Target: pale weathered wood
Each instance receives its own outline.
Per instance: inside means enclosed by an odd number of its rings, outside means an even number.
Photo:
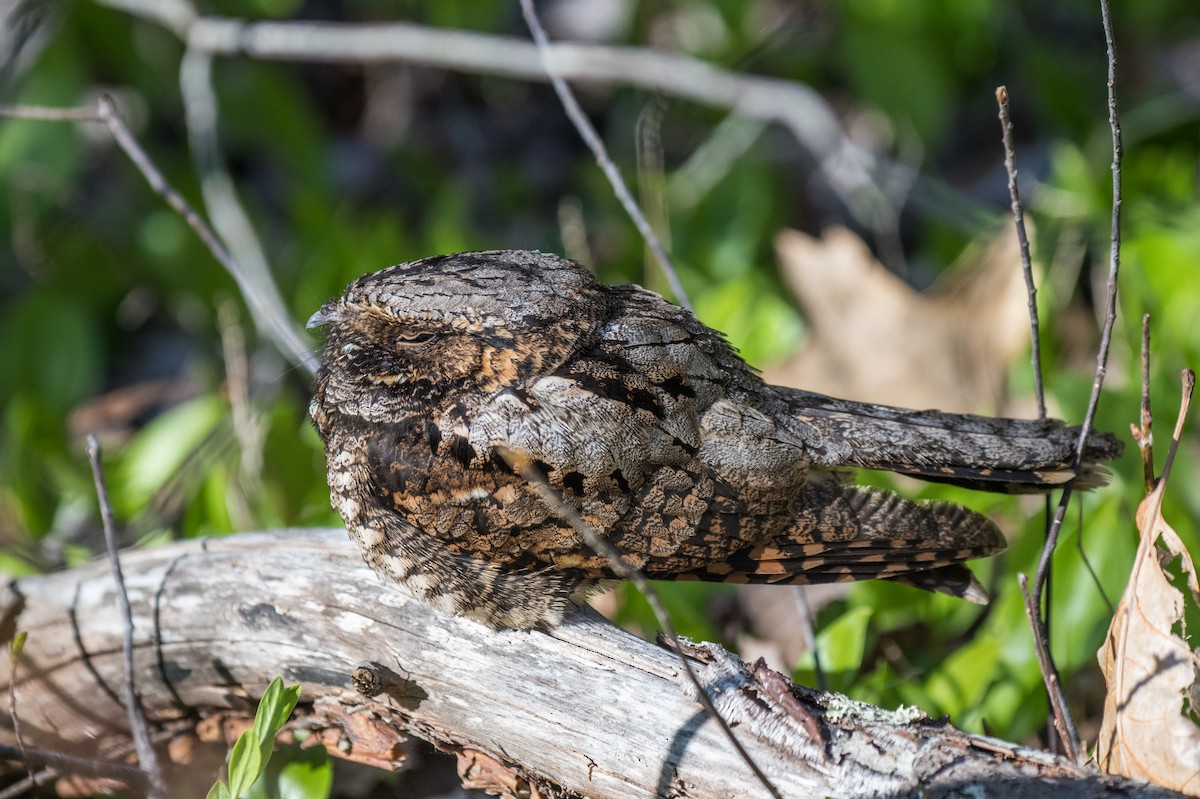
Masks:
[[[321,729],[333,748],[379,765],[388,763],[386,727],[404,730],[459,753],[478,783],[520,791],[526,779],[541,796],[636,797],[753,797],[766,795],[702,709],[674,654],[623,632],[592,613],[581,613],[553,634],[493,631],[471,621],[443,616],[371,574],[341,530],[287,530],[186,543],[122,554],[135,623],[137,684],[151,720],[191,729],[199,716],[227,709],[247,711],[275,674],[305,687],[296,725]],[[797,687],[766,668],[750,668],[718,647],[696,647],[697,669],[739,736],[784,796],[951,795],[992,796],[1165,796],[1174,794],[1103,775],[1043,753],[964,733],[913,712],[888,712]],[[121,630],[107,565],[100,563],[62,573],[16,580],[2,598],[6,635],[19,628],[30,633],[17,675],[18,711],[27,745],[109,756],[126,746],[124,713],[119,705]],[[361,661],[373,661],[396,673],[390,691],[369,701],[352,688],[350,676]],[[11,680],[8,662],[0,662],[0,696]],[[0,738],[12,742],[11,722],[6,721]]]

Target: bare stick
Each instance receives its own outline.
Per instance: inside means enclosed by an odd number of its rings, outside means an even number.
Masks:
[[[1150,480],[1149,485],[1153,486],[1148,490],[1145,502],[1148,506],[1147,520],[1160,517],[1162,504],[1172,466],[1195,387],[1195,374],[1189,369],[1184,369],[1181,375],[1182,381],[1181,399],[1176,421],[1163,470],[1159,478]],[[1160,531],[1154,528],[1152,520],[1148,535],[1143,535],[1139,528],[1139,544],[1133,573],[1130,578],[1130,586],[1134,585],[1141,565],[1145,560],[1149,550],[1156,547]],[[1128,622],[1135,612],[1134,603],[1130,602],[1122,605],[1125,618],[1124,628],[1126,637],[1131,626]],[[1148,370],[1143,370],[1143,411],[1149,390]],[[1143,458],[1150,457],[1148,442],[1142,449]],[[1143,340],[1144,344],[1148,342],[1144,334]],[[1142,514],[1139,506],[1139,520]]]
[[[231,298],[225,297],[219,302],[217,308],[217,320],[226,372],[226,382],[234,432],[238,443],[240,481],[252,491],[261,490],[260,485],[263,463],[264,426],[251,403],[249,367],[243,331],[239,323],[236,303]],[[250,523],[248,514],[243,513],[243,522]]]
[[[1087,437],[1091,430],[1107,369],[1107,363],[1116,311],[1117,281],[1120,263],[1121,175],[1122,147],[1115,92],[1115,74],[1116,64],[1110,13],[1108,0],[1101,0],[1101,9],[1107,47],[1108,69],[1108,103],[1110,127],[1112,131],[1113,151],[1112,169],[1113,179],[1113,198],[1110,258],[1104,319],[1093,385],[1085,418],[1081,427],[1074,460],[1074,468],[1077,473],[1082,462]],[[1046,541],[1033,585],[1032,594],[1040,608],[1041,594],[1067,506],[1073,493],[1072,485],[1068,485],[1064,490]]]
[[[1039,419],[1045,419],[1047,415],[1044,392],[1043,375],[1040,359],[1040,339],[1039,316],[1037,306],[1037,288],[1033,274],[1029,243],[1019,191],[1013,136],[1013,127],[1009,111],[1009,95],[1006,86],[1000,86],[995,91],[1002,131],[1002,139],[1011,205],[1011,209],[1018,239],[1022,269],[1027,292],[1028,311],[1031,331],[1031,362]],[[1044,497],[1044,518],[1046,536],[1049,536],[1052,513],[1050,496]],[[1046,638],[1042,644],[1049,651],[1050,615],[1048,611],[1043,616]],[[1047,608],[1051,603],[1052,573],[1048,571],[1045,583]]]
[[[1133,427],[1133,433],[1140,450],[1143,466],[1145,491],[1147,495],[1153,491],[1155,483],[1153,456],[1152,416],[1150,388],[1150,315],[1144,313],[1142,323],[1141,372],[1142,389],[1139,426]]]
[[[1048,585],[1052,558],[1065,517],[1065,513],[1073,494],[1073,485],[1069,484],[1064,488],[1047,533],[1032,588],[1028,587],[1026,575],[1018,574],[1027,607],[1027,614],[1030,618],[1033,636],[1040,666],[1052,708],[1055,726],[1064,742],[1064,753],[1078,752],[1080,748],[1074,724],[1049,647],[1049,634],[1047,626],[1040,615],[1043,604],[1043,588]]]
[[[1048,635],[1038,612],[1039,608],[1030,592],[1027,577],[1023,573],[1017,575],[1025,603],[1027,617],[1034,630],[1035,650],[1051,706],[1053,722],[1065,754],[1072,760],[1078,760],[1078,736],[1048,644]]]
[[[817,642],[816,633],[816,619],[807,595],[806,586],[796,584],[793,588],[793,595],[802,619],[802,630],[806,645],[813,654],[814,671],[818,688],[823,692],[828,691],[828,684]]]
[[[667,102],[660,96],[655,96],[645,103],[635,122],[634,129],[636,156],[636,172],[640,204],[651,226],[666,247],[671,247],[671,235],[669,205],[666,189],[663,149],[661,136],[663,119],[667,109]],[[648,245],[645,254],[645,277],[642,285],[663,294],[662,280],[658,276],[661,270],[650,265],[655,255]]]
[[[1073,464],[1076,474],[1081,466],[1087,438],[1091,430],[1107,370],[1107,363],[1116,313],[1117,282],[1120,262],[1121,179],[1122,145],[1115,90],[1116,59],[1109,4],[1108,0],[1101,0],[1101,13],[1106,42],[1108,105],[1110,128],[1112,132],[1113,159],[1111,167],[1113,178],[1113,193],[1110,241],[1110,257],[1104,318],[1092,390],[1084,420],[1081,426]],[[1068,484],[1063,491],[1048,532],[1028,601],[1035,610],[1042,607],[1042,594],[1050,572],[1053,555],[1065,516],[1066,509],[1073,495],[1073,484]],[[1066,702],[1061,702],[1065,729],[1073,735],[1074,729]],[[1060,691],[1057,679],[1044,674],[1053,705],[1055,689]],[[1045,633],[1040,621],[1035,632],[1035,638]],[[1047,664],[1053,669],[1053,660],[1047,657]]]
[[[147,788],[147,775],[138,768],[124,764],[84,758],[57,752],[35,749],[21,749],[0,743],[0,760],[11,760],[24,759],[29,764],[41,767],[49,767],[63,773],[70,773],[85,776],[111,779],[123,782],[133,788],[141,790]]]
[[[1005,166],[1008,176],[1008,186],[1011,199],[1011,208],[1018,239],[1022,268],[1026,286],[1031,330],[1031,359],[1039,419],[1045,419],[1047,415],[1044,393],[1042,369],[1040,359],[1040,340],[1039,319],[1036,301],[1037,291],[1032,269],[1030,249],[1018,187],[1018,173],[1015,163],[1015,150],[1013,140],[1013,128],[1009,112],[1009,95],[1005,86],[999,86],[996,91],[1005,157]]]
[[[95,435],[89,434],[87,438],[87,454],[90,462],[98,498],[107,550],[124,628],[123,645],[124,671],[123,697],[140,766],[147,776],[150,784],[149,795],[155,799],[167,797],[165,783],[157,755],[150,739],[149,724],[134,685],[133,640],[133,628],[132,613],[124,581],[115,539],[113,513],[107,492],[100,461],[101,449]]]
[[[1120,263],[1122,193],[1122,173],[1123,147],[1116,95],[1116,59],[1109,0],[1100,0],[1103,27],[1106,41],[1108,110],[1112,141],[1112,202],[1109,269],[1107,285],[1105,313],[1092,392],[1077,446],[1076,465],[1082,461],[1087,436],[1091,429],[1107,369],[1107,362],[1116,312],[1117,281]]]
[[[560,198],[557,209],[558,222],[565,255],[583,266],[591,272],[595,272],[594,261],[589,247],[587,227],[578,198],[571,196]]]
[[[1009,111],[1009,95],[1006,86],[999,86],[996,91],[1012,214],[1018,238],[1022,268],[1026,287],[1031,333],[1031,362],[1039,420],[1047,417],[1040,352],[1039,316],[1036,301],[1037,289],[1033,274],[1029,243],[1019,191],[1012,123]],[[1045,579],[1045,612],[1042,611],[1041,598],[1033,606],[1033,613],[1040,615],[1041,624],[1031,622],[1039,663],[1044,681],[1051,696],[1054,725],[1063,740],[1068,740],[1062,733],[1073,726],[1068,718],[1064,718],[1061,709],[1066,703],[1055,689],[1060,683],[1050,652],[1052,589],[1052,571],[1048,570]],[[1048,494],[1044,499],[1045,538],[1049,540],[1052,524],[1052,509],[1051,500]],[[1023,592],[1027,601],[1031,598],[1021,574]],[[1089,562],[1086,566],[1094,575]],[[1071,746],[1067,745],[1064,750],[1071,751]],[[1086,555],[1080,550],[1086,562]]]
[[[75,121],[98,122],[102,121],[95,107],[62,108],[34,106],[6,106],[0,106],[0,117],[4,117],[37,121],[52,121],[56,122]]]
[[[718,711],[704,686],[694,671],[668,615],[657,593],[640,570],[625,560],[623,554],[598,530],[586,521],[556,493],[544,474],[537,469],[526,455],[508,448],[498,448],[499,453],[510,466],[536,489],[543,502],[561,518],[569,523],[595,552],[605,557],[616,576],[633,583],[646,599],[695,688],[701,703],[712,718],[716,721],[739,755],[774,799],[782,799],[781,794],[755,762],[734,734],[726,719]]]
[[[315,374],[316,359],[294,320],[289,319],[281,301],[264,298],[259,287],[228,252],[218,237],[184,198],[167,182],[135,140],[121,119],[110,96],[102,95],[99,105],[100,117],[109,128],[118,144],[143,175],[150,187],[184,218],[238,285],[249,306],[262,316],[259,325],[265,322],[264,331],[289,359],[305,368],[311,374]]]
[[[269,295],[264,295],[258,281],[252,280],[229,253],[222,242],[190,204],[166,180],[130,132],[120,116],[111,97],[105,93],[94,108],[51,108],[20,106],[0,106],[0,117],[47,121],[76,121],[99,122],[107,126],[118,145],[143,176],[152,190],[183,218],[235,282],[248,306],[255,311],[256,323],[286,357],[314,375],[318,360],[273,287]]]
[[[1078,515],[1078,532],[1076,538],[1076,544],[1079,556],[1100,596],[1105,604],[1110,617],[1115,613],[1115,607],[1103,585],[1085,549],[1084,540],[1083,507],[1077,505]],[[1049,518],[1049,512],[1047,508],[1047,518]]]
[[[618,170],[609,157],[603,143],[579,105],[571,89],[559,72],[549,48],[549,40],[536,14],[532,0],[521,0],[521,7],[527,24],[541,56],[543,66],[560,100],[567,115],[593,154],[598,164],[611,184],[615,194],[653,254],[677,301],[688,310],[693,309],[686,293],[659,239],[630,192]]]
[[[9,645],[9,653],[11,674],[9,690],[10,715],[13,725],[14,734],[21,757],[21,761],[25,766],[29,781],[34,783],[34,775],[31,764],[27,756],[27,750],[24,743],[17,705],[17,674],[21,656],[27,637],[27,631],[16,631]]]
[[[10,785],[0,792],[0,799],[16,799],[29,793],[35,788],[57,777],[59,772],[51,768],[46,768],[35,773],[29,772],[28,776]]]

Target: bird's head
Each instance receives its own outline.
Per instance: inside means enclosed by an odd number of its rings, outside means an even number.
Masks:
[[[460,397],[485,397],[505,388],[519,387],[551,371],[587,343],[606,315],[604,291],[581,265],[553,255],[527,251],[492,251],[440,256],[399,265],[361,277],[349,285],[342,296],[327,303],[309,319],[307,327],[329,327],[323,362],[318,374],[317,403],[332,411],[373,421],[393,421],[430,412]]]

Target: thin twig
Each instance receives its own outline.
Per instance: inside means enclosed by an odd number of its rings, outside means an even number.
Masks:
[[[260,490],[259,483],[263,469],[263,442],[265,431],[262,422],[251,403],[249,366],[244,336],[238,317],[237,304],[230,298],[226,297],[219,301],[217,308],[217,320],[226,372],[226,382],[234,432],[238,443],[240,480],[253,490]],[[252,524],[248,517],[245,522]]]
[[[1040,326],[1037,305],[1037,288],[1034,278],[1028,237],[1024,217],[1024,211],[1019,192],[1012,123],[1009,111],[1009,95],[1006,86],[1000,86],[995,91],[1001,125],[1005,168],[1007,173],[1012,212],[1018,240],[1023,275],[1027,293],[1027,300],[1031,334],[1031,362],[1039,420],[1047,417],[1042,369],[1040,357]],[[1043,644],[1049,651],[1049,642],[1051,619],[1048,609],[1052,602],[1052,572],[1047,572],[1045,583],[1047,612],[1042,616],[1047,640]],[[1047,494],[1043,501],[1044,509],[1045,537],[1049,538],[1052,513],[1051,499]]]
[[[1034,606],[1040,613],[1041,625],[1032,627],[1033,634],[1042,639],[1041,644],[1049,655],[1043,662],[1054,671],[1048,673],[1043,672],[1043,679],[1047,686],[1056,685],[1061,683],[1052,654],[1051,638],[1054,576],[1052,559],[1048,564],[1043,584],[1043,591],[1038,603]],[[1052,532],[1052,500],[1047,493],[1043,498],[1043,516],[1044,532],[1043,547],[1047,546]],[[1067,729],[1074,729],[1074,721],[1068,718],[1059,719],[1055,718],[1055,725]],[[1068,707],[1064,699],[1057,705],[1052,704],[1056,715],[1061,707]],[[1060,753],[1053,746],[1051,750]],[[1047,739],[1053,739],[1048,734]]]
[[[1091,579],[1107,608],[1110,617],[1115,611],[1115,607],[1091,561],[1086,551],[1084,544],[1083,504],[1077,506],[1078,530],[1076,537],[1077,550],[1081,560]],[[1047,594],[1047,604],[1049,604],[1049,598]]]
[[[1139,524],[1139,541],[1129,585],[1137,585],[1141,566],[1149,559],[1152,563],[1157,560],[1153,554],[1159,535],[1167,532],[1156,529],[1154,520],[1161,519],[1162,504],[1186,417],[1189,410],[1195,386],[1195,373],[1185,368],[1181,373],[1182,389],[1179,409],[1162,473],[1157,479],[1151,480],[1152,489],[1148,491],[1142,506],[1138,510],[1138,518],[1149,520],[1145,526]],[[1122,640],[1116,643],[1118,650],[1128,647],[1130,630],[1134,625],[1129,621],[1138,610],[1134,607],[1138,598],[1135,593],[1129,602],[1123,602],[1121,607],[1124,617],[1121,621]],[[1149,392],[1148,373],[1144,371],[1143,396],[1144,401]],[[1117,685],[1114,689],[1118,696],[1125,696],[1129,691],[1123,686]],[[1152,458],[1149,441],[1142,450],[1143,457]],[[1114,619],[1114,627],[1119,621]]]
[[[1078,473],[1082,464],[1087,438],[1091,431],[1107,369],[1107,364],[1116,314],[1117,282],[1120,264],[1121,180],[1121,166],[1123,153],[1115,87],[1116,59],[1109,1],[1100,0],[1101,13],[1106,43],[1107,65],[1107,85],[1109,120],[1112,136],[1113,158],[1111,168],[1113,178],[1112,213],[1110,237],[1110,257],[1104,317],[1093,385],[1083,423],[1081,427],[1073,462],[1073,470]],[[1032,587],[1027,598],[1035,609],[1042,607],[1042,596],[1049,574],[1053,555],[1065,516],[1066,509],[1073,495],[1073,484],[1068,484],[1063,491],[1048,532]],[[1053,701],[1055,691],[1061,691],[1056,675],[1044,675]],[[1063,701],[1061,711],[1065,714],[1064,725],[1066,731],[1074,733],[1074,726],[1070,721],[1069,710]],[[1035,628],[1035,638],[1045,630],[1040,623]],[[1047,657],[1048,664],[1053,668],[1053,661]]]
[[[107,492],[100,460],[101,452],[99,441],[90,433],[87,438],[87,454],[90,462],[98,498],[107,550],[124,628],[123,645],[124,671],[123,698],[139,763],[149,780],[151,797],[167,797],[166,785],[156,752],[150,739],[149,723],[134,686],[133,635],[134,631],[131,608],[120,563],[115,537],[113,513]]]
[[[1181,374],[1182,389],[1180,404],[1167,455],[1161,475],[1151,482],[1153,486],[1146,496],[1146,518],[1152,520],[1160,516],[1162,503],[1187,414],[1188,414],[1195,387],[1195,373],[1189,369],[1184,369]],[[1130,578],[1130,585],[1136,584],[1139,569],[1148,556],[1153,557],[1147,550],[1154,547],[1159,535],[1158,531],[1149,526],[1145,535],[1140,535],[1134,570]],[[1121,645],[1126,645],[1129,629],[1133,626],[1127,621],[1135,613],[1134,602],[1126,602],[1121,606],[1127,620],[1123,627],[1126,639]],[[1142,387],[1148,391],[1148,382]],[[1143,508],[1139,507],[1139,519]]]
[[[1148,313],[1143,315],[1141,345],[1141,395],[1139,424],[1130,424],[1132,437],[1138,445],[1144,473],[1144,488],[1147,498],[1152,495],[1156,487],[1154,468],[1150,374],[1150,317]],[[1190,401],[1190,396],[1185,383],[1183,402],[1185,407]],[[1105,600],[1108,604],[1110,616],[1116,613],[1106,595]],[[1139,550],[1147,543],[1142,540],[1139,544]],[[1141,563],[1140,555],[1134,562]]]
[[[28,778],[33,783],[34,777],[31,764],[26,756],[27,749],[24,742],[20,719],[17,706],[17,693],[16,689],[18,669],[21,656],[27,637],[27,631],[16,631],[9,645],[10,668],[9,687],[10,716],[12,720],[14,733],[18,748],[22,756],[21,760],[25,766]]]
[[[1115,92],[1115,53],[1108,0],[1101,0],[1101,11],[1107,47],[1108,69],[1108,102],[1110,127],[1112,131],[1113,153],[1112,169],[1113,179],[1112,223],[1110,237],[1110,260],[1104,318],[1092,390],[1084,420],[1081,426],[1074,459],[1073,467],[1077,474],[1082,463],[1087,438],[1091,431],[1106,371],[1116,311],[1117,281],[1120,262],[1121,177],[1122,147]],[[1042,553],[1031,593],[1039,606],[1043,587],[1065,514],[1065,509],[1073,494],[1073,485],[1068,485],[1064,490]]]
[[[1040,329],[1037,305],[1037,287],[1034,279],[1030,247],[1019,190],[1008,89],[1001,85],[996,90],[1012,213],[1017,234],[1023,274],[1026,286],[1031,335],[1031,362],[1039,420],[1047,417],[1043,373],[1040,356]],[[1064,750],[1070,754],[1078,748],[1073,720],[1070,715],[1051,651],[1051,637],[1053,594],[1053,561],[1049,560],[1039,588],[1040,594],[1031,608],[1040,616],[1040,624],[1032,624],[1032,630],[1036,640],[1039,664],[1051,701],[1054,727],[1064,742]],[[1077,543],[1080,557],[1104,601],[1111,608],[1111,603],[1083,547],[1083,528],[1081,523]],[[1058,534],[1053,529],[1051,497],[1047,494],[1044,498],[1045,545],[1052,553],[1051,536]],[[1031,598],[1022,574],[1022,590],[1027,600]]]
[[[692,309],[686,293],[659,239],[630,192],[621,174],[609,157],[601,139],[579,105],[571,89],[559,71],[549,47],[549,39],[537,16],[532,0],[521,0],[522,12],[541,57],[543,67],[567,115],[592,153],[611,185],[616,196],[653,254],[677,301],[685,308]]]
[[[1112,205],[1110,239],[1110,254],[1104,319],[1093,387],[1083,425],[1081,429],[1076,452],[1076,466],[1082,462],[1087,436],[1091,429],[1107,369],[1107,363],[1116,313],[1117,282],[1120,264],[1122,194],[1122,175],[1123,147],[1116,95],[1116,58],[1109,0],[1100,0],[1103,27],[1106,40],[1108,113],[1112,139]]]
[[[1018,578],[1021,583],[1039,662],[1053,712],[1055,727],[1064,743],[1064,753],[1077,753],[1081,748],[1072,717],[1050,649],[1048,628],[1041,615],[1043,604],[1043,589],[1049,585],[1051,562],[1069,503],[1073,495],[1073,484],[1068,484],[1063,490],[1052,521],[1047,531],[1032,590],[1028,585],[1025,574],[1019,574]]]
[[[1048,635],[1038,612],[1038,607],[1029,589],[1028,579],[1025,574],[1020,573],[1018,579],[1024,600],[1027,618],[1034,630],[1035,650],[1052,709],[1052,716],[1064,753],[1072,760],[1078,760],[1078,734],[1073,722],[1048,643]]]
[[[13,105],[0,106],[0,117],[38,121],[51,121],[55,122],[74,121],[98,122],[102,121],[95,107],[85,107],[67,108]]]
[[[699,700],[711,717],[716,721],[739,755],[774,799],[783,799],[779,792],[736,737],[726,719],[721,715],[695,671],[680,642],[674,627],[657,593],[640,570],[625,560],[623,554],[598,530],[582,518],[550,485],[547,479],[525,454],[507,448],[498,448],[499,453],[510,466],[534,487],[545,504],[579,533],[590,548],[605,558],[616,575],[633,583],[646,599],[697,692]]]
[[[1045,419],[1047,415],[1040,358],[1040,341],[1039,318],[1036,301],[1037,289],[1033,274],[1029,243],[1018,186],[1018,173],[1015,162],[1015,149],[1013,141],[1013,128],[1009,112],[1009,93],[1004,85],[995,90],[1002,130],[1002,137],[1012,212],[1018,239],[1022,268],[1026,286],[1031,332],[1031,360],[1039,419]]]
[[[557,208],[557,216],[564,253],[567,257],[583,266],[591,272],[595,271],[594,261],[589,245],[586,221],[583,215],[580,201],[575,196],[567,196],[560,199]]]
[[[315,374],[317,361],[294,321],[290,323],[293,335],[288,335],[289,323],[278,318],[288,318],[281,301],[273,301],[261,296],[259,287],[232,257],[218,237],[186,200],[168,183],[134,138],[122,120],[110,96],[102,95],[99,104],[100,117],[109,128],[118,144],[143,175],[152,190],[165,200],[169,206],[182,216],[238,285],[248,305],[264,315],[265,327],[264,332],[291,361],[301,365],[311,374]]]
[[[28,776],[8,786],[0,792],[0,799],[16,799],[29,793],[39,786],[57,777],[61,773],[54,769],[46,768],[35,773],[29,772]]]
[[[265,296],[259,282],[251,279],[226,249],[223,243],[181,194],[172,187],[138,143],[121,118],[111,97],[105,93],[95,107],[69,108],[53,108],[22,106],[0,106],[0,117],[47,121],[75,121],[98,122],[106,125],[117,144],[140,172],[152,190],[183,218],[236,283],[247,305],[256,311],[255,321],[284,355],[313,374],[319,361],[287,310],[270,280],[264,282],[272,288]]]
[[[89,759],[46,750],[34,749],[22,749],[4,744],[0,744],[0,760],[13,761],[24,759],[31,764],[40,767],[51,767],[65,773],[77,774],[82,776],[106,778],[120,781],[136,789],[141,790],[147,788],[147,775],[139,768],[120,763]]]
[[[1141,364],[1141,378],[1142,386],[1140,416],[1140,424],[1133,429],[1135,439],[1139,445],[1143,466],[1145,490],[1147,495],[1154,490],[1155,479],[1152,446],[1153,445],[1150,385],[1150,314],[1143,314],[1142,327]]]
[[[805,640],[805,644],[813,655],[814,670],[818,689],[823,692],[828,691],[828,683],[817,642],[816,631],[816,620],[807,595],[806,586],[797,585],[793,587],[793,595],[799,612],[801,616],[801,627]]]

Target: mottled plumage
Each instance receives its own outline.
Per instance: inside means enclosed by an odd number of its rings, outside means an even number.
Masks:
[[[448,255],[397,266],[360,278],[313,316],[308,325],[330,327],[311,412],[326,449],[331,499],[371,565],[439,608],[507,628],[554,627],[572,603],[612,575],[607,563],[508,466],[498,447],[526,454],[557,492],[651,578],[789,584],[884,578],[975,598],[981,596],[962,561],[1002,550],[1003,537],[987,518],[950,503],[916,503],[887,492],[848,485],[843,472],[853,468],[879,468],[991,490],[1045,490],[1068,481],[1077,432],[1059,423],[997,419],[858,404],[766,384],[717,333],[652,292],[633,286],[600,286],[582,266],[552,255],[519,250]],[[1121,445],[1108,435],[1089,438],[1088,462],[1078,483],[1093,484],[1104,476],[1094,462],[1119,455]]]

